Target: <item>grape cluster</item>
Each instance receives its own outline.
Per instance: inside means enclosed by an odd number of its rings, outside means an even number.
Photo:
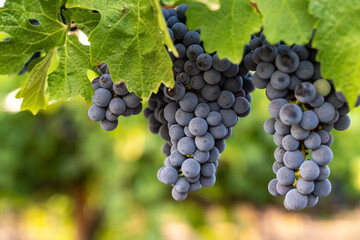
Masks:
[[[180,201],[186,199],[188,192],[198,190],[202,187],[209,187],[214,185],[216,180],[216,171],[220,155],[225,149],[225,140],[231,136],[233,127],[238,123],[238,117],[244,117],[249,114],[251,98],[250,93],[254,88],[251,82],[251,75],[243,65],[232,64],[228,59],[220,59],[216,53],[209,54],[205,52],[200,37],[200,31],[191,31],[187,30],[185,12],[189,7],[183,4],[174,9],[162,10],[167,23],[169,33],[180,56],[176,57],[170,52],[168,53],[172,59],[175,82],[175,86],[171,89],[162,85],[159,92],[151,96],[148,106],[144,112],[148,120],[150,132],[158,133],[166,142],[162,150],[166,157],[164,165],[158,172],[158,179],[162,182],[173,186],[172,195],[175,200]]]
[[[263,32],[253,35],[244,58],[244,64],[250,70],[255,71],[252,80],[255,87],[261,89],[266,89],[266,96],[270,100],[269,111],[271,118],[267,119],[264,124],[265,132],[274,136],[274,141],[278,148],[274,151],[275,162],[272,168],[277,177],[269,182],[268,189],[273,196],[285,195],[284,206],[290,210],[300,210],[306,207],[312,207],[318,202],[318,198],[328,196],[331,191],[331,182],[327,179],[331,173],[328,164],[333,160],[333,154],[330,148],[333,142],[333,138],[330,132],[333,128],[340,131],[346,130],[350,126],[349,109],[347,101],[341,92],[336,92],[331,81],[323,79],[320,72],[320,65],[315,58],[317,51],[311,48],[311,44],[304,46],[296,45],[290,46],[280,43],[273,45],[267,43]]]
[[[100,64],[97,68],[101,76],[93,79],[91,83],[92,87],[95,91],[92,97],[93,105],[89,108],[88,113],[89,118],[93,121],[99,121],[102,128],[107,131],[112,131],[117,127],[118,123],[118,117],[122,116],[126,117],[139,114],[142,110],[141,98],[134,93],[129,93],[128,89],[123,81],[117,84],[113,82],[106,64]]]

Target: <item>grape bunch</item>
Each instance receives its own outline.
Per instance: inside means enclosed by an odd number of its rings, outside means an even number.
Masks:
[[[169,31],[179,55],[175,57],[170,51],[169,54],[173,62],[173,68],[175,84],[172,89],[161,85],[159,92],[151,96],[147,107],[143,113],[147,117],[150,131],[159,134],[166,142],[161,149],[166,157],[163,167],[158,170],[158,179],[162,182],[173,186],[172,193],[173,198],[178,201],[185,200],[189,192],[198,190],[202,187],[210,187],[214,185],[216,180],[216,171],[220,155],[225,149],[225,140],[231,136],[233,127],[237,124],[238,118],[247,116],[250,112],[251,93],[254,89],[251,80],[251,75],[244,66],[231,63],[228,59],[220,59],[216,53],[206,53],[200,40],[200,31],[191,31],[187,29],[185,12],[189,7],[183,4],[174,9],[162,9]]]
[[[320,71],[320,65],[315,58],[317,51],[311,47],[311,43],[305,46],[295,45],[291,47],[282,43],[272,45],[267,42],[262,32],[253,36],[247,48],[244,63],[249,70],[255,71],[252,80],[255,87],[261,89],[265,89],[266,95],[270,101],[269,110],[271,117],[264,122],[264,131],[273,136],[274,142],[278,146],[274,153],[275,161],[272,168],[277,177],[271,180],[268,186],[269,192],[274,196],[285,195],[284,206],[290,210],[300,210],[306,207],[312,207],[317,204],[319,197],[325,197],[331,193],[331,184],[329,180],[330,170],[328,166],[334,157],[330,148],[333,142],[333,138],[330,132],[333,128],[340,131],[346,130],[350,126],[349,105],[341,92],[336,92],[332,82],[322,78]]]
[[[97,68],[101,76],[93,79],[91,83],[92,87],[95,91],[92,97],[93,105],[89,108],[88,113],[89,118],[93,121],[99,121],[102,128],[107,131],[112,131],[117,127],[118,123],[118,117],[122,116],[126,117],[139,114],[142,110],[141,98],[134,93],[129,93],[128,89],[123,81],[117,84],[113,82],[106,64],[100,64]]]

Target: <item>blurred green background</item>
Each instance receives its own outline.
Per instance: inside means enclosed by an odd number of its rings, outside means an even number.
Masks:
[[[161,153],[162,140],[148,131],[145,118],[141,115],[120,119],[118,129],[110,133],[102,130],[98,124],[90,121],[87,116],[88,105],[80,99],[51,105],[48,110],[34,116],[27,112],[16,113],[16,103],[13,90],[19,87],[24,77],[14,77],[0,76],[0,240],[27,239],[44,240],[141,239],[191,240],[202,239],[252,239],[360,239],[360,206],[360,139],[360,108],[351,113],[352,125],[346,132],[333,132],[335,139],[333,147],[334,159],[330,166],[332,171],[330,178],[333,185],[332,193],[315,207],[298,213],[289,212],[284,209],[281,198],[274,198],[267,192],[267,184],[274,176],[272,171],[274,144],[272,138],[263,131],[263,123],[269,116],[267,109],[268,102],[263,91],[258,90],[253,93],[252,111],[250,116],[240,120],[227,144],[227,148],[221,157],[215,186],[191,194],[185,202],[172,201],[170,187],[158,182],[156,173],[163,163],[164,157]]]

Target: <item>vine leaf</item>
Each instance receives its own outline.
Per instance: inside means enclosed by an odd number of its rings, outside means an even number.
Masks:
[[[68,37],[64,47],[58,50],[58,54],[60,59],[58,68],[48,76],[48,87],[47,91],[49,94],[49,100],[56,101],[63,99],[68,99],[80,94],[87,102],[91,101],[93,90],[87,76],[87,70],[91,69],[95,70],[91,64],[89,58],[90,54],[89,47],[81,44],[78,40],[77,36],[71,33]]]
[[[100,21],[101,16],[99,13],[91,11],[91,10],[79,8],[75,8],[71,9],[68,9],[70,17],[76,24],[76,26],[80,29],[88,36],[90,35],[90,34],[96,27]]]
[[[4,8],[0,8],[0,32],[10,35],[6,41],[0,41],[0,74],[9,74],[19,72],[25,64],[35,52],[43,52],[47,53],[55,47],[63,45],[67,31],[67,26],[61,22],[60,9],[62,1],[58,0],[51,1],[41,0],[24,1],[22,0],[12,0],[6,2]]]
[[[310,5],[310,11],[315,15],[319,17],[319,22],[317,26],[315,37],[313,41],[313,46],[318,49],[317,59],[321,64],[321,71],[324,78],[333,80],[337,91],[342,91],[345,95],[349,103],[350,108],[353,108],[360,92],[360,31],[360,2],[349,0],[340,1],[334,0],[311,0]]]
[[[263,18],[264,33],[268,42],[273,44],[282,41],[289,45],[298,44],[303,45],[309,42],[313,32],[316,22],[316,18],[310,14],[308,10],[309,4],[309,0],[283,0],[279,1],[259,0],[255,0]]]
[[[30,110],[34,115],[41,109],[46,109],[48,100],[46,95],[45,97],[46,83],[47,75],[51,65],[54,54],[56,52],[56,48],[53,48],[42,61],[35,65],[35,66],[29,75],[27,79],[24,87],[17,93],[16,98],[23,98],[22,104],[21,106],[21,110]]]
[[[130,90],[134,92],[146,101],[153,92],[157,91],[162,82],[169,86],[173,86],[174,82],[172,68],[172,62],[163,43],[167,43],[168,47],[174,51],[174,47],[167,30],[164,30],[165,26],[165,20],[159,21],[159,16],[161,12],[160,6],[157,0],[139,0],[135,1],[131,0],[120,1],[114,0],[99,1],[79,0],[72,0],[68,2],[68,8],[77,7],[91,9],[95,9],[101,13],[101,19],[99,24],[91,33],[89,39],[90,43],[91,61],[93,64],[106,63],[108,64],[113,81],[118,82],[124,80]]]
[[[209,10],[205,5],[197,3],[190,3],[190,8],[186,11],[187,23],[190,29],[201,29],[201,39],[204,43],[205,52],[217,52],[220,58],[226,58],[235,63],[240,63],[243,56],[243,49],[246,44],[248,44],[250,35],[255,32],[260,31],[261,24],[261,20],[260,16],[247,0],[221,0],[220,2],[221,8],[216,11]]]

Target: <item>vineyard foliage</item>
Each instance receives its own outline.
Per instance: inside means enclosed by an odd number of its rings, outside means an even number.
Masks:
[[[170,38],[161,10],[160,5],[177,5],[184,2],[188,3],[191,7],[187,14],[187,22],[192,30],[201,28],[201,39],[207,52],[217,52],[221,58],[227,58],[239,64],[242,59],[244,46],[249,42],[250,35],[263,29],[268,41],[273,44],[282,41],[289,45],[295,44],[306,44],[314,34],[313,46],[319,50],[317,57],[322,67],[322,75],[327,79],[332,79],[338,91],[343,91],[352,108],[360,91],[360,24],[360,2],[353,1],[297,0],[272,1],[258,0],[200,0],[187,1],[165,0],[125,0],[121,1],[109,0],[67,0],[36,0],[30,1],[12,0],[6,2],[4,7],[0,9],[0,74],[12,76],[18,73],[35,53],[41,53],[41,57],[28,66],[29,74],[17,96],[23,99],[22,110],[29,110],[35,114],[41,109],[45,109],[50,101],[67,100],[79,95],[89,102],[93,93],[88,76],[96,69],[96,65],[104,62],[108,64],[112,78],[116,82],[124,80],[130,91],[134,92],[146,102],[153,92],[157,92],[161,82],[170,87],[174,84],[171,58],[168,55],[166,47],[176,55],[176,50]],[[81,44],[71,31],[72,22],[89,38],[90,46]]]

